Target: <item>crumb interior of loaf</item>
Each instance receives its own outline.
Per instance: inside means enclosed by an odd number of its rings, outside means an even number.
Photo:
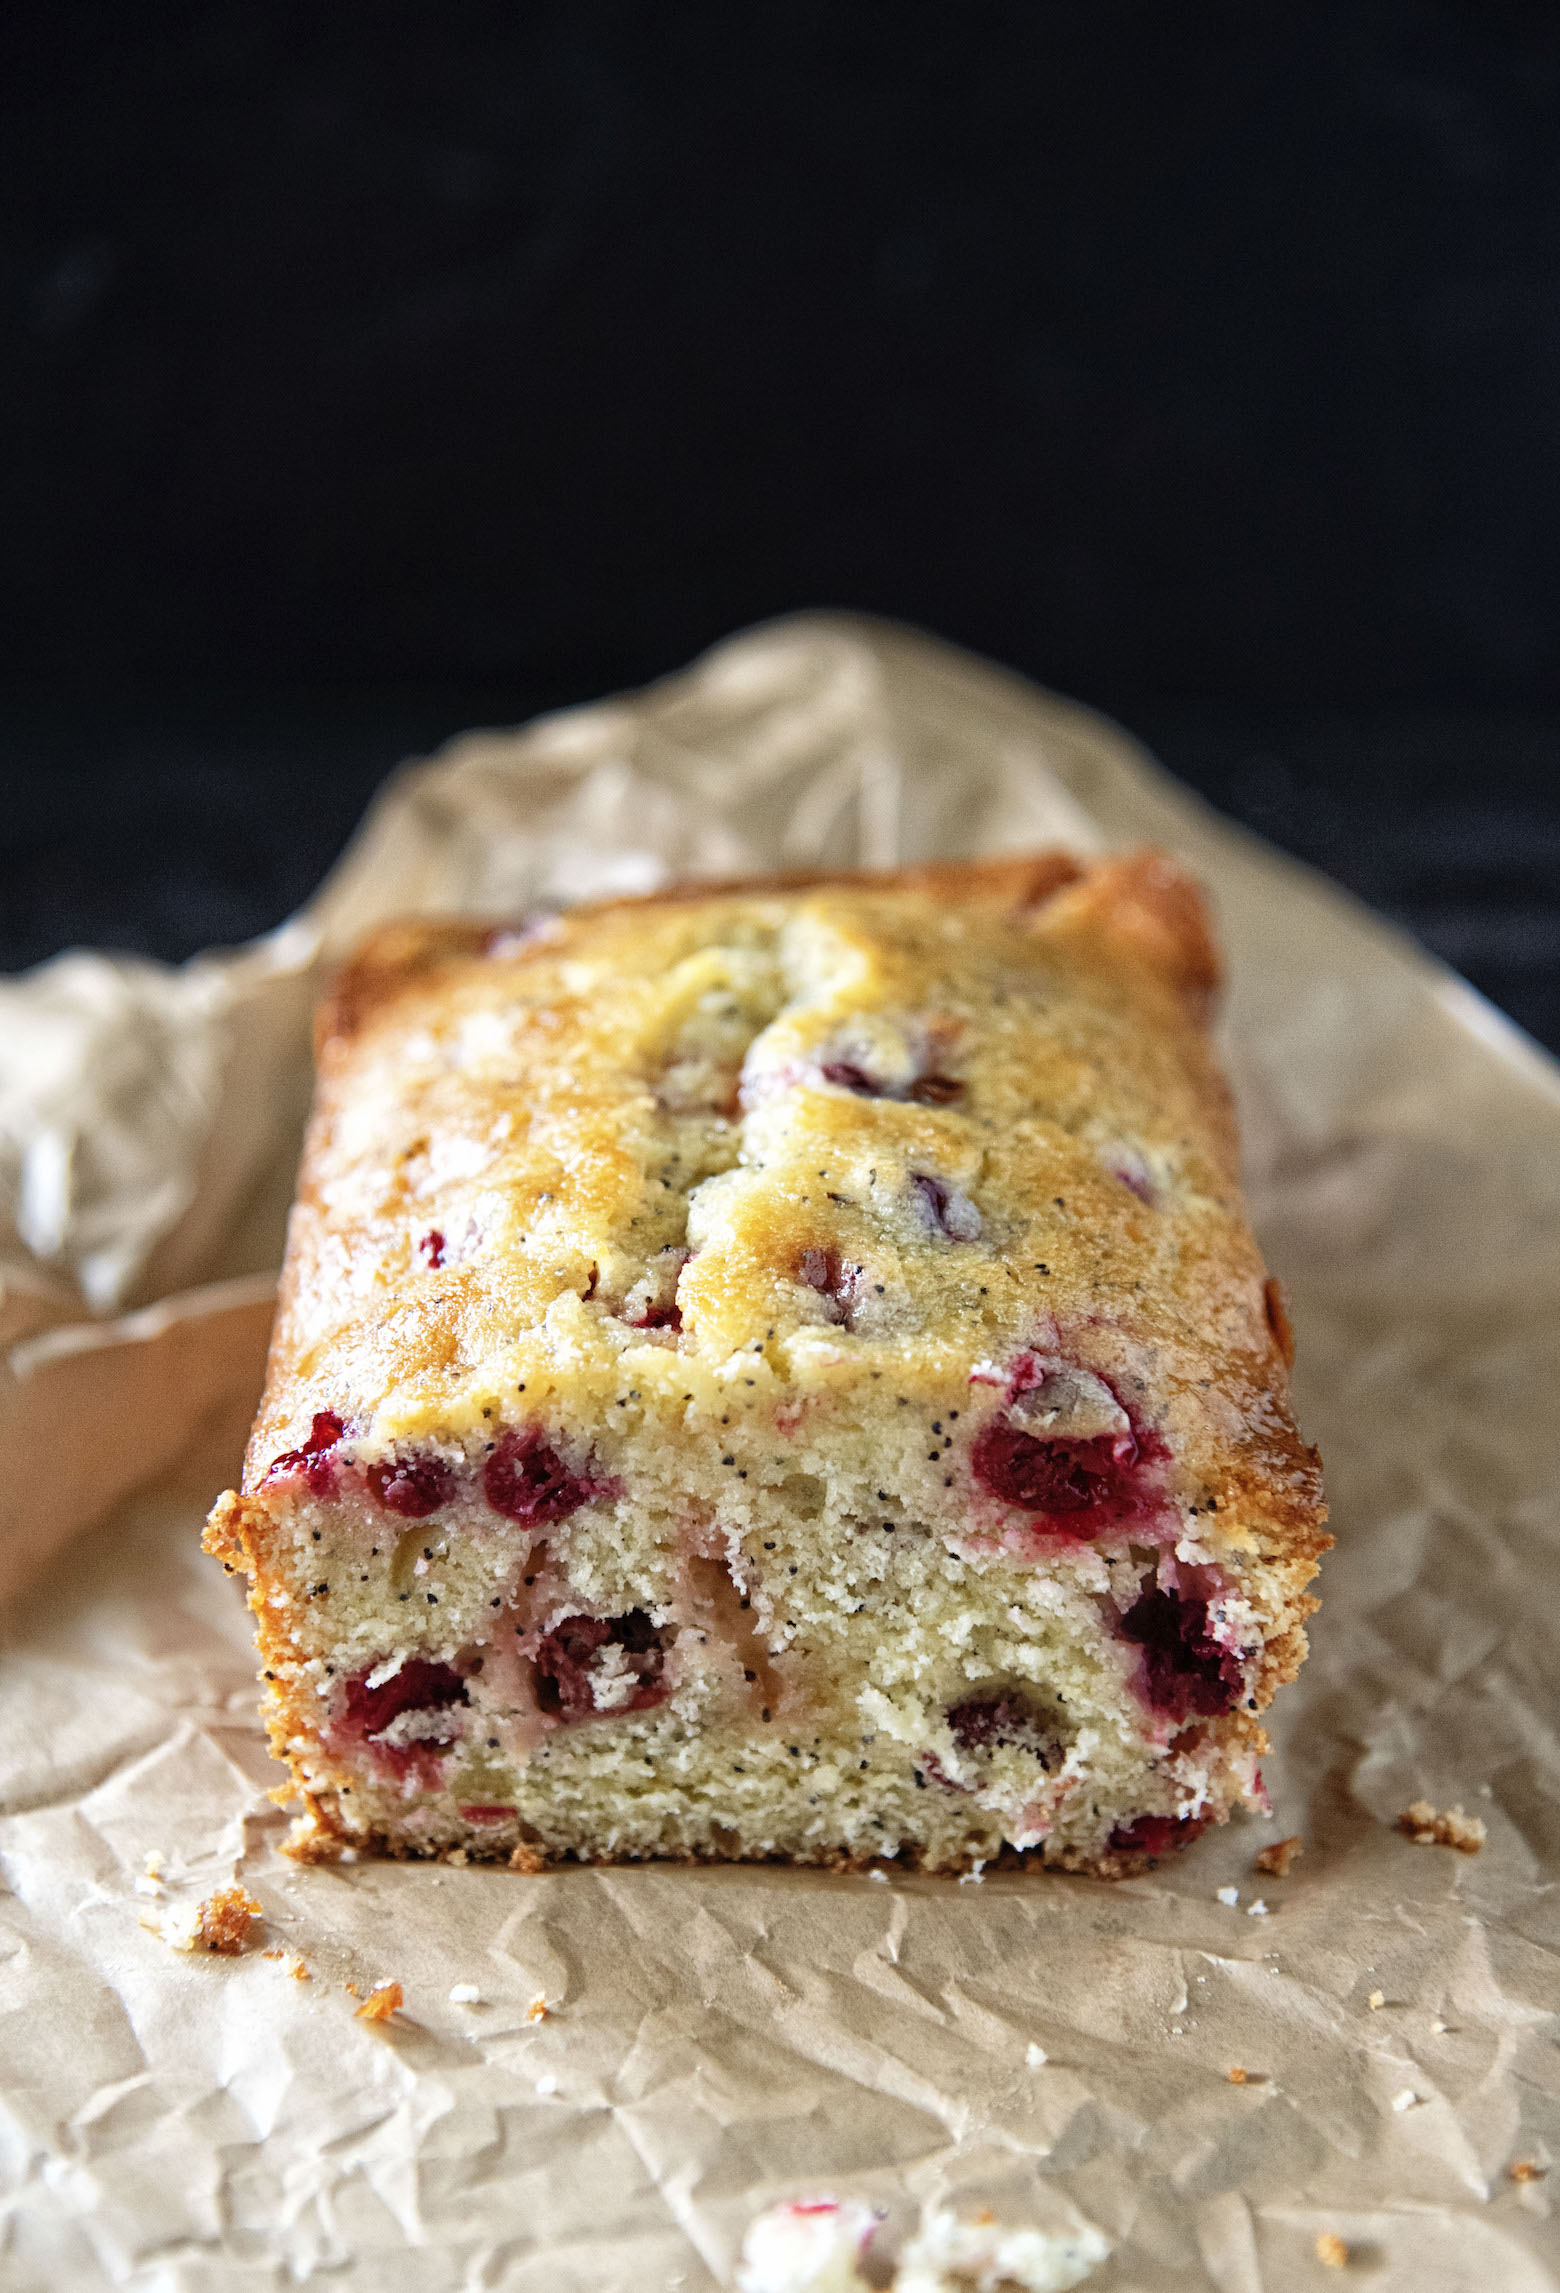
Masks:
[[[1144,1817],[1198,1825],[1256,1797],[1255,1728],[1245,1713],[1167,1720],[1141,1694],[1140,1654],[1115,1627],[1163,1558],[1154,1545],[1059,1545],[1047,1555],[972,1551],[963,1488],[937,1505],[957,1427],[889,1395],[866,1423],[785,1439],[760,1411],[700,1430],[654,1418],[554,1441],[612,1485],[560,1519],[527,1529],[468,1499],[406,1521],[363,1494],[274,1498],[257,1594],[280,1747],[336,1832],[416,1852],[611,1857],[692,1854],[821,1860],[909,1855],[928,1868],[960,1868],[1017,1847],[1063,1863],[1095,1864]],[[631,1632],[653,1644],[655,1703],[636,1709],[631,1660],[610,1643],[589,1654],[572,1712],[549,1711],[535,1651],[569,1617],[636,1620]],[[1233,1587],[1225,1604],[1253,1632],[1251,1602]],[[402,1680],[410,1702],[386,1722]]]

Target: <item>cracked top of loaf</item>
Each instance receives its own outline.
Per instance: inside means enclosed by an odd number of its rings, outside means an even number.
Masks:
[[[957,1417],[1064,1422],[1076,1442],[1109,1433],[1122,1414],[1163,1449],[1174,1492],[1212,1541],[1260,1539],[1266,1557],[1309,1566],[1322,1544],[1319,1474],[1287,1407],[1287,1327],[1245,1219],[1230,1101],[1205,1037],[1219,970],[1196,885],[1151,851],[1086,866],[1059,854],[863,875],[694,887],[505,924],[414,922],[382,930],[349,965],[319,1019],[319,1088],[301,1174],[266,1391],[246,1462],[247,1489],[327,1411],[348,1428],[360,1458],[478,1442],[496,1423],[527,1415],[603,1427],[624,1407],[677,1435],[788,1412],[905,1401],[946,1412],[918,1467],[943,1491],[970,1466]],[[974,1515],[1006,1468],[993,1452],[968,1491]]]

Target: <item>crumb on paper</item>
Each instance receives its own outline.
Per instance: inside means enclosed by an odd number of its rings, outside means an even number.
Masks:
[[[469,1859],[467,1851],[460,1846],[449,1851],[445,1858],[446,1863],[457,1868],[465,1867]]]
[[[398,1982],[388,1981],[375,1986],[356,2008],[354,2018],[373,2023],[387,2021],[402,2008],[404,1999],[402,1987]],[[358,1995],[348,1985],[351,1995]]]
[[[1239,1890],[1233,1886],[1223,1886],[1214,1891],[1216,1900],[1227,1907],[1237,1907],[1239,1900]]]
[[[859,2267],[877,2227],[879,2215],[862,2201],[818,2197],[778,2205],[759,2215],[746,2231],[735,2281],[737,2293],[855,2293],[866,2284]]]
[[[1412,1803],[1397,1819],[1397,1829],[1415,1844],[1448,1847],[1466,1854],[1477,1854],[1486,1843],[1487,1831],[1483,1819],[1466,1816],[1460,1804],[1439,1813],[1430,1802],[1421,1799]]]
[[[1317,2257],[1325,2266],[1336,2269],[1343,2269],[1348,2265],[1349,2249],[1344,2239],[1335,2232],[1321,2232],[1316,2239],[1315,2249]]]
[[[538,2023],[549,2018],[551,2011],[544,1995],[539,1993],[534,1997],[526,2011],[526,2020],[530,2023]]]
[[[969,1870],[959,1874],[959,1884],[983,1884],[984,1859],[976,1859]]]
[[[1542,2180],[1547,2176],[1548,2168],[1532,2160],[1517,2160],[1507,2167],[1508,2177],[1515,2183],[1528,2184]]]
[[[1237,2086],[1242,2086],[1248,2083],[1248,2073],[1244,2067],[1239,2065],[1234,2065],[1227,2071],[1227,2079],[1230,2084]]]
[[[893,2293],[966,2293],[969,2288],[1017,2287],[1024,2293],[1062,2293],[1081,2282],[1109,2253],[1108,2241],[1089,2223],[1067,2232],[1003,2228],[988,2217],[977,2221],[962,2220],[948,2210],[932,2209],[905,2250],[893,2279]]]
[[[452,1985],[448,1995],[450,2002],[459,2005],[477,2005],[482,2003],[478,1986],[474,1983],[463,1982]]]
[[[216,1890],[193,1907],[185,1906],[173,1912],[161,1930],[163,1939],[182,1952],[238,1955],[247,1948],[252,1921],[264,1915],[262,1904],[236,1884]]]
[[[538,2095],[544,2097],[554,2096],[558,2091],[558,2081],[556,2077],[550,2074],[545,2074],[536,2080],[535,2090]]]
[[[1247,1915],[1253,1917],[1266,1917],[1270,1915],[1269,1908],[1262,1898],[1256,1898],[1247,1908]]]
[[[1294,1835],[1270,1844],[1259,1851],[1253,1859],[1253,1869],[1263,1875],[1283,1878],[1287,1876],[1294,1860],[1304,1852],[1304,1845],[1300,1835]]]
[[[1416,2106],[1420,2098],[1412,2088],[1405,2088],[1392,2097],[1391,2107],[1395,2113],[1404,2113]]]
[[[1378,1989],[1369,1994],[1366,2002],[1369,2009],[1373,2011],[1381,2010],[1386,2004],[1384,1993]]]
[[[1026,2048],[1026,2065],[1033,2070],[1047,2065],[1048,2057],[1045,2049],[1032,2041]]]
[[[867,1876],[871,1881],[881,1884],[888,1884],[888,1873],[879,1867],[874,1866],[868,1871]]]

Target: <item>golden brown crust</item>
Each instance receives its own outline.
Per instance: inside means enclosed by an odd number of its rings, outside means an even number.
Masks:
[[[657,891],[609,902],[585,903],[568,912],[574,924],[605,915],[748,897],[770,900],[813,889],[920,892],[943,903],[999,905],[1017,916],[1027,915],[1083,873],[1070,854],[1054,851],[1020,857],[911,866],[897,871],[801,871],[673,883]],[[529,920],[497,917],[484,921],[456,918],[405,919],[378,928],[338,971],[315,1016],[315,1055],[354,1036],[368,1017],[415,982],[424,982],[446,965],[483,955],[497,943],[510,942],[516,955],[524,953],[526,929],[535,929],[534,949],[541,953],[553,911],[542,910]],[[1161,932],[1176,968],[1212,960],[1214,986],[1219,975],[1204,916],[1171,900]],[[1176,947],[1176,927],[1185,934],[1185,946]]]
[[[345,970],[320,1019],[321,1070],[251,1470],[307,1434],[311,1411],[336,1391],[356,1406],[408,1381],[437,1387],[475,1367],[508,1328],[540,1317],[553,1291],[449,1269],[430,1281],[415,1257],[410,1220],[424,1213],[432,1230],[472,1187],[427,1188],[418,1159],[430,1125],[469,1135],[508,1119],[515,1142],[488,1157],[491,1183],[548,1205],[551,1226],[570,1235],[622,1234],[640,1181],[622,1167],[617,1142],[643,1071],[644,1043],[624,1049],[618,998],[596,1006],[559,986],[582,955],[601,977],[620,967],[622,983],[698,944],[700,920],[747,901],[794,913],[799,895],[763,881],[752,893],[699,889],[575,910],[532,939],[503,939],[501,926],[419,922],[379,932]],[[1274,1329],[1238,1197],[1238,1146],[1228,1091],[1201,1033],[1218,969],[1196,887],[1160,855],[1111,860],[1083,871],[1061,855],[825,880],[813,887],[828,922],[874,949],[870,1001],[913,1000],[937,989],[940,950],[899,930],[896,903],[958,917],[986,968],[1027,940],[1059,974],[1059,987],[1085,983],[1108,1017],[1078,1049],[1046,1048],[1063,1122],[1141,1128],[1158,1107],[1161,1134],[1188,1133],[1192,1183],[1225,1201],[1223,1217],[1178,1229],[1174,1321],[1216,1351],[1252,1395],[1247,1441],[1226,1451],[1230,1497],[1246,1500],[1240,1478],[1260,1480],[1263,1512],[1314,1551],[1318,1475],[1283,1406],[1286,1340]],[[1010,1323],[1101,1296],[1112,1302],[1171,1290],[1142,1282],[1131,1205],[1102,1173],[1067,1168],[1081,1216],[1067,1240],[1069,1263],[1038,1279],[1014,1253]],[[512,1083],[403,1075],[405,1038],[443,1040],[466,1010],[474,1024],[500,993],[531,1002],[538,1025],[518,1026]],[[1007,1116],[997,1091],[983,1147],[991,1184],[1017,1195],[1046,1183],[1059,1134],[1002,1139]],[[343,1119],[376,1080],[399,1097],[385,1106],[384,1179],[370,1203],[366,1143],[344,1158]],[[766,1203],[768,1235],[728,1270],[757,1296],[770,1290],[796,1220]],[[560,1250],[555,1278],[589,1284],[589,1246]],[[345,1193],[365,1207],[354,1217],[336,1206]],[[928,1110],[928,1141],[950,1126]],[[819,1143],[843,1131],[839,1109]]]

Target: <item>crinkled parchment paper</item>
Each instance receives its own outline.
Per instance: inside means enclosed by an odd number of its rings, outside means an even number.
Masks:
[[[4,2285],[233,2293],[310,2283],[372,2292],[725,2286],[746,2220],[774,2197],[832,2189],[882,2203],[890,2248],[928,2196],[1045,2227],[1089,2218],[1114,2242],[1099,2287],[1269,2293],[1333,2282],[1315,2247],[1333,2232],[1373,2288],[1528,2293],[1560,2284],[1554,2180],[1509,2174],[1556,2158],[1560,1968],[1560,1401],[1560,1078],[1474,994],[1328,887],[1218,822],[1104,723],[941,647],[878,625],[815,617],[757,630],[648,693],[460,742],[393,780],[312,908],[266,942],[177,970],[77,954],[0,989],[0,1564],[10,1589],[1,1693]],[[1136,1883],[991,1875],[982,1884],[655,1867],[542,1875],[364,1864],[298,1870],[280,1858],[240,1592],[195,1550],[203,1508],[234,1470],[257,1383],[307,1080],[307,1014],[324,971],[368,924],[406,909],[503,910],[702,873],[1148,838],[1184,854],[1213,891],[1231,963],[1226,1042],[1242,1101],[1256,1218],[1300,1329],[1299,1412],[1327,1461],[1337,1535],[1308,1669],[1277,1709],[1273,1825],[1237,1824]],[[179,1957],[142,1924],[236,1875],[265,1906],[256,1948],[236,1959]],[[1393,1820],[1417,1796],[1484,1819],[1481,1855],[1409,1844]],[[345,1984],[402,1983],[404,2013],[377,2027],[355,2020]],[[1298,1831],[1306,1852],[1285,1880],[1252,1874],[1255,1850]],[[309,1983],[259,1946],[303,1954]]]

